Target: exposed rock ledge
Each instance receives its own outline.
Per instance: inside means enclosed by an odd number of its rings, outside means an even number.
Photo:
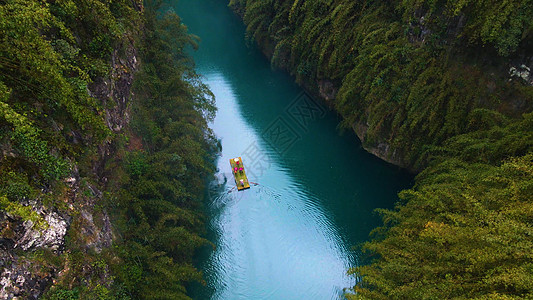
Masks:
[[[32,220],[23,221],[4,213],[0,213],[0,222],[2,226],[4,238],[0,239],[0,267],[2,270],[0,274],[0,299],[13,299],[18,297],[21,299],[36,299],[48,285],[56,270],[52,267],[44,265],[27,257],[17,255],[15,250],[33,251],[36,249],[46,249],[56,254],[60,253],[63,249],[64,245],[64,239],[70,222],[69,217],[65,217],[53,210],[46,209],[38,200],[33,200],[26,203],[47,222],[47,228],[39,228],[33,224]]]
[[[56,252],[63,247],[63,242],[68,226],[66,219],[61,216],[56,212],[52,211],[46,211],[43,206],[38,204],[35,200],[30,204],[43,218],[47,222],[48,226],[45,230],[40,230],[36,228],[31,220],[23,222],[24,234],[16,243],[14,247],[17,248],[21,248],[26,251],[32,248],[44,247],[53,251]]]
[[[39,272],[32,262],[23,258],[11,257],[11,263],[9,268],[5,268],[2,273],[0,279],[0,299],[37,299],[45,288],[46,288],[51,280],[53,273],[37,274]],[[0,249],[0,254],[3,258],[8,254],[1,250]]]
[[[398,151],[394,149],[388,144],[384,142],[380,142],[374,147],[365,146],[365,137],[368,130],[368,125],[361,123],[356,123],[352,127],[359,139],[360,139],[364,149],[368,152],[374,155],[387,162],[406,169],[412,172],[417,171],[412,169],[410,165],[404,162],[403,158]]]

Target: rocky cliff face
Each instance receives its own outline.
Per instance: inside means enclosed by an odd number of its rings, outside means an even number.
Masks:
[[[85,245],[85,251],[100,252],[111,245],[113,238],[112,226],[107,212],[97,206],[102,197],[102,192],[106,187],[107,178],[103,167],[107,159],[114,154],[115,147],[110,140],[98,146],[98,155],[92,163],[92,173],[89,177],[97,179],[92,181],[80,176],[76,165],[66,183],[68,187],[58,201],[62,210],[47,208],[42,199],[31,199],[25,204],[32,207],[33,211],[43,218],[47,223],[43,229],[29,221],[23,221],[0,211],[0,230],[2,234],[0,240],[0,299],[37,299],[54,282],[68,279],[69,270],[68,255],[65,251],[65,239],[68,233],[72,238]],[[132,40],[125,44],[121,45],[113,52],[111,60],[111,75],[106,78],[99,78],[89,88],[89,94],[99,100],[105,108],[105,120],[108,127],[115,133],[120,133],[129,121],[128,104],[130,100],[134,73],[138,67],[137,53]],[[52,264],[42,256],[60,257],[68,262],[61,264]],[[102,274],[102,284],[109,285],[112,281],[109,274]],[[80,135],[73,132],[74,137]]]
[[[41,262],[27,257],[18,255],[19,251],[33,252],[38,249],[45,249],[58,255],[64,249],[64,240],[71,217],[60,214],[56,211],[46,209],[39,200],[33,200],[28,203],[47,223],[47,228],[39,228],[30,220],[24,222],[5,213],[0,213],[0,222],[3,226],[4,237],[0,242],[0,266],[2,269],[0,276],[0,299],[11,299],[17,297],[32,299],[36,299],[48,285],[51,280],[54,276],[57,270],[48,266],[41,264]]]

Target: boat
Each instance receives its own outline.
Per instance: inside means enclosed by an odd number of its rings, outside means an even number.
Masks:
[[[234,176],[235,182],[238,190],[244,190],[250,188],[250,184],[247,178],[244,168],[243,162],[241,157],[237,157],[237,158],[230,159],[230,163],[232,172]]]

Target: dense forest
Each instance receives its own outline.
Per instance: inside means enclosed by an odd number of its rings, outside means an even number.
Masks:
[[[336,0],[303,1],[259,0],[231,0],[230,5],[243,19],[247,27],[247,38],[255,42],[270,57],[273,66],[287,70],[305,88],[324,99],[343,117],[343,126],[355,130],[367,150],[389,161],[418,173],[414,188],[401,192],[395,210],[380,210],[385,224],[373,232],[371,241],[362,246],[361,266],[350,271],[358,280],[356,286],[346,291],[349,299],[437,299],[458,298],[481,299],[533,299],[533,135],[533,1],[455,1],[451,0],[358,1]]]
[[[54,1],[9,0],[0,2],[0,269],[1,283],[0,298],[43,299],[187,299],[185,285],[193,280],[202,282],[202,274],[191,265],[195,248],[209,243],[200,236],[204,230],[201,209],[205,179],[213,170],[213,156],[218,149],[207,124],[214,116],[213,96],[195,73],[186,49],[197,47],[196,37],[190,35],[176,14],[161,7],[161,1],[138,1],[64,0]]]

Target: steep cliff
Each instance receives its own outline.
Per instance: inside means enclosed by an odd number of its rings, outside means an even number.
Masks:
[[[517,2],[494,5],[473,1],[466,3],[459,1],[406,1],[394,4],[381,1],[235,1],[230,1],[230,6],[243,17],[249,38],[255,40],[264,53],[271,58],[272,65],[286,70],[296,77],[296,81],[315,95],[324,99],[344,117],[344,126],[355,130],[367,150],[383,159],[414,171],[420,171],[428,164],[431,148],[442,145],[448,138],[479,129],[514,121],[533,109],[533,102],[530,70],[533,66],[533,46],[531,42],[531,2]],[[488,110],[497,115],[495,118],[487,115]]]
[[[27,299],[38,299],[54,282],[73,281],[73,264],[72,249],[82,248],[81,253],[99,253],[111,245],[113,234],[108,212],[100,207],[107,180],[103,167],[109,157],[115,154],[116,145],[110,133],[121,134],[129,119],[129,105],[134,72],[138,69],[137,51],[133,37],[140,32],[139,16],[142,12],[142,3],[116,3],[114,7],[97,1],[81,3],[67,1],[59,3],[41,3],[30,1],[12,1],[1,5],[2,40],[0,66],[3,71],[0,81],[3,108],[0,117],[2,148],[0,190],[1,205],[0,216],[1,230],[0,235],[0,299],[22,298]],[[98,274],[100,280],[89,285],[111,286],[112,281],[108,271]],[[89,277],[96,272],[90,259],[82,263],[86,268],[85,272]],[[122,26],[122,32],[114,32],[116,26]],[[95,11],[100,13],[100,19],[93,18]]]
[[[205,178],[212,173],[212,156],[216,151],[216,143],[206,123],[214,116],[213,96],[194,72],[192,61],[185,52],[196,45],[177,15],[169,11],[161,14],[160,2],[116,1],[50,1],[15,0],[0,3],[0,155],[0,299],[92,299],[187,298],[185,285],[191,281],[202,281],[202,274],[192,266],[192,256],[197,248],[208,242],[200,236],[203,229],[201,206]]]

